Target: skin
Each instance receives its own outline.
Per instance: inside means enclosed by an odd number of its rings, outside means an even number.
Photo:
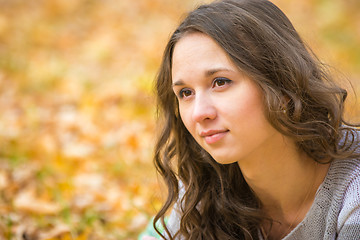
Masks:
[[[210,37],[201,33],[187,33],[175,46],[173,55],[172,76],[173,90],[178,99],[181,119],[188,130],[197,142],[219,163],[226,164],[237,162],[247,182],[262,202],[264,210],[275,222],[269,235],[269,239],[279,239],[291,231],[297,224],[301,222],[310,208],[315,196],[316,192],[326,175],[329,165],[320,165],[301,152],[298,151],[294,142],[273,128],[265,117],[262,91],[257,84],[234,64],[224,50]],[[269,227],[264,222],[264,228]]]
[[[254,81],[241,72],[220,47],[210,38],[202,34],[190,34],[179,41],[174,48],[172,72],[173,89],[179,100],[180,114],[185,126],[200,145],[211,154],[214,159],[220,163],[225,164],[236,162],[247,164],[251,157],[261,151],[266,152],[273,147],[271,143],[278,133],[265,118],[263,108],[261,91]]]

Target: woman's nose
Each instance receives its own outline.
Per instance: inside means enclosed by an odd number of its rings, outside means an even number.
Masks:
[[[215,106],[214,106],[212,101],[209,97],[202,95],[197,95],[195,99],[194,104],[192,116],[194,121],[197,122],[201,122],[205,120],[208,120],[215,119],[217,114]]]

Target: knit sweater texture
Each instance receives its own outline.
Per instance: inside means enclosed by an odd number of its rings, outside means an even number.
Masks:
[[[342,240],[347,240],[360,239],[360,160],[339,160],[332,163],[326,177],[318,190],[311,208],[301,223],[290,233],[283,240],[318,239],[331,240],[335,239]]]
[[[318,189],[313,204],[302,222],[295,227],[283,240],[347,240],[351,240],[360,239],[360,160],[353,159],[351,160],[336,160],[332,162],[328,172],[323,182]],[[175,205],[168,222],[167,226],[172,234],[176,233],[179,228],[181,214],[177,205]]]

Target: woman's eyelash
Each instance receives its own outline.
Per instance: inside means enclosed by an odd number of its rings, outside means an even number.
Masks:
[[[223,77],[219,77],[221,78],[215,78],[213,82],[212,87],[216,87],[216,84],[220,87],[226,84],[228,84],[232,82],[230,79]]]
[[[179,94],[179,98],[184,98],[184,94],[192,95],[190,94],[192,93],[190,89],[185,88],[180,90],[178,96]]]

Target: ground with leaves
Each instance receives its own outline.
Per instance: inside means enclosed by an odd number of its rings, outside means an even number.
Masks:
[[[196,1],[139,0],[135,1],[98,0],[48,1],[0,0],[0,210],[0,239],[110,239],[135,239],[161,204],[161,193],[151,159],[156,131],[154,99],[151,88],[166,40],[184,12],[196,5]],[[316,37],[307,38],[319,54],[348,74],[356,89],[360,66],[360,49],[359,2],[349,0],[346,6],[339,2],[307,0],[294,3],[277,1],[306,36],[317,31]],[[354,117],[357,107],[349,115]],[[311,19],[317,19],[314,25]],[[299,14],[298,8],[304,10]]]

